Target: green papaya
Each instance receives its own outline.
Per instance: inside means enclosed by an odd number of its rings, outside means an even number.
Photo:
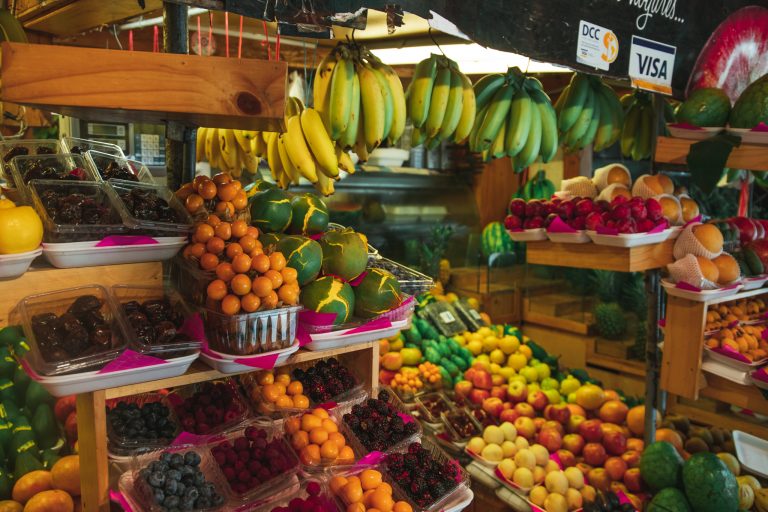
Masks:
[[[12,496],[12,490],[14,482],[9,473],[4,470],[5,469],[0,468],[0,500],[10,500]]]
[[[13,473],[16,481],[22,476],[30,472],[44,469],[42,462],[39,460],[34,451],[29,450],[19,453],[15,460],[14,469]]]
[[[31,425],[39,446],[42,449],[50,448],[56,444],[60,438],[55,416],[51,407],[47,404],[43,403],[36,408],[31,421]]]
[[[531,349],[532,357],[536,359],[544,360],[548,355],[545,349],[532,341],[528,341],[527,344],[530,349]]]
[[[0,378],[12,379],[15,369],[19,365],[16,361],[11,352],[11,349],[7,346],[0,346]]]
[[[23,332],[20,326],[8,326],[0,329],[0,346],[12,346],[19,340],[23,337]]]
[[[438,342],[437,347],[438,352],[440,353],[443,358],[448,357],[452,354],[451,353],[450,349],[445,342]]]
[[[27,373],[21,365],[17,365],[14,371],[13,377],[13,381],[17,391],[19,397],[26,397],[26,392],[29,384],[31,380]]]
[[[49,448],[42,451],[41,457],[44,468],[50,470],[51,467],[61,458],[57,451]]]
[[[460,347],[459,352],[459,356],[463,358],[467,363],[467,364],[471,365],[473,358],[473,354],[465,347]]]
[[[38,382],[32,381],[27,385],[26,394],[25,405],[28,411],[35,411],[39,405],[45,403],[52,406],[56,399],[50,395]]]

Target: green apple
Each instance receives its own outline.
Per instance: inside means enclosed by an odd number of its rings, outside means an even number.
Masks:
[[[527,384],[527,380],[526,380],[525,376],[524,376],[520,374],[516,374],[510,377],[509,377],[508,381],[510,384],[515,381],[519,381],[523,383],[524,385]]]
[[[532,365],[536,371],[541,382],[544,378],[549,378],[551,374],[551,369],[547,364],[543,363],[537,363],[539,364]]]
[[[549,377],[547,377],[541,380],[541,386],[543,390],[554,389],[554,390],[558,390],[559,388],[559,384],[556,379]]]
[[[524,376],[528,382],[536,382],[539,380],[538,373],[534,367],[527,366],[519,370],[519,374]]]
[[[543,389],[543,393],[547,396],[549,404],[559,404],[562,399],[559,390],[549,388],[551,389]]]
[[[527,385],[528,393],[529,395],[536,391],[537,391],[541,390],[540,385],[536,382],[532,382]]]
[[[560,384],[560,390],[563,395],[568,395],[575,392],[581,385],[580,381],[571,375],[568,375]]]
[[[567,402],[570,403],[576,403],[576,393],[574,392],[567,394]]]
[[[541,361],[535,358],[532,358],[528,363],[529,366],[533,367],[541,363]]]

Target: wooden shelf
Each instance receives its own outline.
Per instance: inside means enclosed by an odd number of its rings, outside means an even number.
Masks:
[[[759,145],[753,145],[743,144],[739,147],[733,149],[725,165],[730,168],[745,169],[756,171],[768,171],[768,147]],[[658,137],[654,161],[663,163],[683,165],[687,165],[687,156],[690,150],[690,146],[698,141],[668,137]]]
[[[535,324],[583,335],[589,334],[593,319],[592,311],[584,311],[584,306],[590,302],[589,298],[574,296],[570,296],[570,300],[557,293],[523,298],[522,313],[522,322]],[[580,301],[580,308],[571,310],[570,306]],[[557,297],[562,297],[561,301],[557,301]]]
[[[755,423],[738,417],[734,413],[722,411],[718,412],[714,412],[702,409],[691,405],[679,403],[674,403],[668,409],[669,412],[682,415],[687,417],[694,422],[709,425],[719,426],[731,430],[740,430],[754,435],[764,439],[768,439],[768,425]]]
[[[674,244],[674,240],[668,240],[662,243],[629,248],[625,248],[597,245],[592,243],[580,244],[556,243],[550,241],[528,242],[526,249],[526,256],[528,264],[534,264],[625,272],[634,272],[660,268],[665,266],[673,261],[672,249]]]
[[[93,121],[161,123],[170,120],[195,126],[282,131],[287,79],[287,66],[285,62],[200,56],[13,43],[3,42],[2,50],[0,99]]]
[[[25,8],[24,4],[30,4],[29,0],[20,4],[18,16],[25,29],[37,31],[59,36],[67,36],[76,35],[93,28],[108,25],[137,16],[144,15],[162,8],[162,0],[145,0],[143,10],[139,2],[123,1],[83,0],[47,0]]]
[[[768,415],[768,401],[757,387],[753,386],[743,386],[718,376],[707,373],[705,377],[707,387],[703,387],[700,392],[701,396],[739,407],[749,409],[756,413]]]

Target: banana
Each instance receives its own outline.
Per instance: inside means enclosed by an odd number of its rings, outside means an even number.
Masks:
[[[466,140],[470,133],[477,113],[477,107],[475,93],[470,80],[463,73],[459,73],[462,83],[462,112],[454,134],[454,142],[458,144],[462,143]]]
[[[571,125],[564,137],[564,142],[567,147],[572,148],[576,147],[579,141],[586,133],[589,127],[593,116],[595,99],[594,94],[586,81],[587,85],[586,99],[581,103],[582,107],[575,123]],[[565,108],[563,112],[565,113]]]
[[[345,148],[350,148],[354,146],[357,139],[358,128],[360,127],[359,119],[361,115],[360,92],[360,84],[358,75],[356,73],[353,77],[353,84],[349,122],[347,128],[338,141]]]
[[[621,152],[624,157],[631,157],[634,144],[636,143],[635,138],[640,119],[640,107],[633,103],[629,108],[626,114],[623,125],[620,140]]]
[[[482,76],[474,85],[473,90],[476,100],[476,107],[477,111],[488,105],[498,90],[505,83],[505,75],[500,73],[499,73]]]
[[[535,105],[538,110],[541,122],[541,140],[539,152],[544,163],[551,161],[557,153],[559,138],[558,140],[557,119],[556,112],[552,105],[550,100],[546,93],[537,89],[532,89],[529,94],[534,101]]]
[[[335,190],[334,180],[327,176],[322,173],[318,174],[318,181],[314,184],[316,189],[320,193],[325,196],[329,196],[333,194]]]
[[[615,91],[609,86],[603,83],[602,85],[601,92],[606,101],[609,106],[612,119],[612,130],[610,140],[607,147],[612,145],[619,139],[624,118],[625,113],[622,105]]]
[[[389,135],[392,127],[394,110],[394,105],[393,94],[390,88],[389,83],[380,71],[371,66],[368,68],[374,75],[378,82],[384,104],[384,125],[382,139],[386,139]]]
[[[762,488],[758,489],[753,489],[755,497],[754,504],[755,509],[759,512],[768,512],[768,488]]]
[[[196,145],[195,149],[196,157],[196,162],[202,162],[205,158],[205,148],[206,132],[208,129],[204,127],[198,127],[196,133]]]
[[[236,141],[239,147],[244,153],[249,154],[251,153],[251,139],[247,137],[247,133],[246,131],[234,129],[233,132]]]
[[[363,118],[360,116],[356,142],[354,148],[355,152],[358,156],[360,162],[367,162],[369,154],[366,145],[364,133]]]
[[[570,86],[567,98],[565,98],[558,123],[559,129],[563,132],[569,131],[574,124],[578,121],[584,121],[580,115],[589,96],[590,91],[589,82],[587,75],[575,73],[571,79]],[[583,131],[580,136],[575,138],[580,138],[583,134]],[[586,126],[584,126],[584,131],[586,130]]]
[[[347,129],[351,108],[354,67],[352,60],[346,57],[342,54],[341,59],[337,62],[333,72],[330,89],[330,101],[329,110],[330,128],[328,131],[332,140],[338,140],[342,133]]]
[[[242,157],[243,159],[243,164],[248,172],[251,174],[256,174],[258,170],[258,166],[261,159],[252,154],[247,153],[243,153]]]
[[[507,155],[512,157],[517,155],[523,148],[526,142],[531,125],[531,115],[534,108],[537,108],[532,101],[524,86],[520,88],[516,93],[511,103],[510,112],[507,118],[507,125],[505,147]]]
[[[594,93],[594,105],[591,120],[585,133],[577,143],[577,147],[581,149],[592,144],[599,126],[601,116],[599,98],[597,93]]]
[[[570,91],[570,85],[567,85],[561,92],[553,106],[558,116],[560,115],[561,111]]]
[[[478,136],[485,117],[487,116],[488,106],[486,106],[478,110],[473,126],[468,137],[470,150],[474,152],[482,151],[479,146]]]
[[[301,176],[301,174],[289,157],[285,141],[286,137],[285,133],[278,134],[278,150],[283,167],[292,184],[299,184]]]
[[[423,60],[417,64],[414,72],[413,79],[409,87],[408,108],[408,114],[414,127],[420,128],[427,120],[432,96],[433,86],[437,73],[437,56],[433,54],[427,59]]]
[[[304,109],[303,102],[299,98],[293,97],[288,97],[286,101],[285,114],[285,118],[286,122],[291,117],[299,115]]]
[[[599,109],[599,118],[598,127],[595,135],[594,144],[594,151],[600,151],[609,146],[610,141],[613,130],[613,114],[611,110],[611,106],[601,90],[596,91],[596,105]]]
[[[412,132],[411,139],[411,146],[414,147],[424,144],[427,138],[424,130],[420,128],[414,127]]]
[[[0,9],[0,40],[4,41],[22,43],[28,43],[27,36],[21,23],[8,9]]]
[[[533,163],[538,158],[541,146],[542,132],[542,125],[541,116],[538,109],[533,109],[530,116],[531,126],[526,142],[523,148],[515,158],[515,171],[519,172]]]
[[[497,91],[488,107],[488,111],[479,130],[477,142],[479,148],[483,150],[488,149],[498,133],[499,130],[504,123],[509,112],[512,98],[516,91],[516,87],[510,84],[506,84]]]
[[[224,163],[229,168],[234,168],[237,164],[237,150],[238,146],[232,129],[219,129],[218,132],[219,142],[219,146]]]
[[[633,93],[628,93],[623,95],[622,95],[619,101],[624,109],[626,109],[630,108],[635,101],[635,97]]]
[[[338,169],[339,165],[334,145],[327,133],[320,116],[312,107],[304,110],[300,116],[300,128],[312,154],[316,159],[319,165],[319,171],[332,178],[337,177],[339,173]]]
[[[208,128],[205,132],[204,148],[204,152],[205,158],[209,163],[213,164],[213,143],[215,139],[217,149],[218,147],[218,143],[217,128]]]
[[[392,96],[392,121],[388,136],[390,145],[394,145],[400,138],[404,132],[407,115],[407,108],[405,96],[401,80],[395,71],[389,66],[374,57],[371,62],[375,69],[379,70],[387,82]]]
[[[428,138],[434,138],[439,132],[445,115],[451,88],[451,69],[446,65],[441,62],[435,79],[431,97],[426,125],[426,134]]]
[[[338,160],[340,168],[350,174],[354,174],[356,170],[351,158],[349,154],[344,150],[337,145],[335,148],[337,160]]]
[[[337,63],[335,49],[327,54],[321,61],[316,71],[313,81],[313,99],[315,108],[321,116],[326,127],[326,131],[330,131],[330,117],[329,113],[330,105],[330,86],[332,79],[333,71]]]
[[[372,151],[380,145],[383,139],[385,123],[385,109],[384,98],[378,80],[372,70],[363,64],[358,67],[358,74],[360,81],[360,87],[362,110],[362,114],[361,119],[363,123],[364,135],[366,146],[368,152]]]
[[[287,154],[294,166],[302,176],[312,183],[317,182],[317,169],[313,157],[303,133],[300,117],[296,115],[287,120],[287,132],[283,138]]]
[[[654,114],[652,105],[642,105],[640,113],[640,122],[637,130],[635,134],[636,141],[632,149],[632,159],[637,161],[650,157],[651,147],[651,141],[653,130]]]
[[[254,137],[251,140],[251,153],[259,158],[263,158],[266,154],[267,149],[265,136],[267,132],[256,132]]]
[[[462,76],[461,72],[456,69],[451,69],[451,79],[450,92],[446,109],[446,113],[437,136],[442,140],[447,140],[455,132],[463,112],[463,97],[464,93]]]
[[[489,149],[489,153],[492,159],[497,159],[506,156],[505,146],[506,136],[506,129],[507,123],[502,123],[500,128],[496,137],[492,143]]]
[[[267,151],[267,161],[272,177],[277,183],[281,183],[281,177],[284,172],[277,145],[278,141],[278,135],[273,132],[266,133]]]

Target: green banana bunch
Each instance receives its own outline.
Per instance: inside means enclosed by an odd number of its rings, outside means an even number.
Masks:
[[[631,95],[626,95],[621,99],[626,109],[626,114],[621,133],[621,151],[623,156],[637,161],[650,158],[653,144],[653,127],[656,120],[654,108],[649,94],[641,91],[636,91]]]
[[[624,118],[624,111],[621,101],[610,86],[604,83],[599,77],[578,73],[574,73],[569,84],[560,95],[555,105],[558,116],[558,125],[561,139],[566,151],[572,152],[592,145],[596,152],[611,146],[619,139]]]
[[[416,133],[411,142],[412,146],[424,144],[429,148],[437,147],[442,141],[451,139],[456,142],[464,141],[469,135],[476,118],[476,103],[475,92],[469,79],[459,69],[455,62],[441,55],[433,55],[417,64],[413,79],[406,93],[407,99],[407,117],[413,125]]]
[[[540,158],[544,162],[550,161],[556,155],[558,143],[557,117],[549,97],[543,90],[540,82],[532,77],[527,77],[517,68],[510,68],[506,74],[493,74],[482,77],[474,86],[476,102],[477,116],[469,135],[470,150],[485,153],[486,157],[497,158],[505,156],[512,158],[515,171],[520,172]]]
[[[539,199],[551,199],[556,190],[553,182],[547,179],[545,171],[542,169],[537,172],[532,178],[527,181],[523,188],[522,198],[526,200]]]

